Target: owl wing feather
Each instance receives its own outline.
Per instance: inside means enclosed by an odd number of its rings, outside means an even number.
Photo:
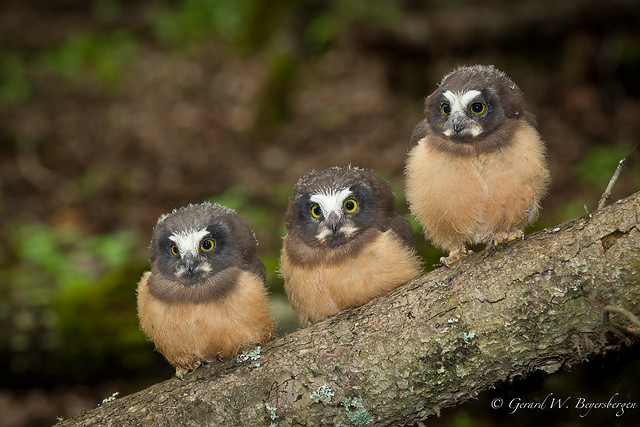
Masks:
[[[525,111],[523,116],[522,119],[528,124],[535,129],[538,130],[538,125],[536,116],[528,111]]]
[[[258,257],[253,257],[248,264],[240,269],[250,272],[254,274],[264,282],[266,281],[266,268],[262,261]]]
[[[391,219],[388,228],[392,230],[400,239],[403,244],[410,248],[415,249],[415,245],[412,227],[409,221],[401,216],[397,215]]]
[[[413,130],[411,135],[410,146],[412,149],[422,139],[428,134],[428,122],[426,118],[424,118],[417,124]]]

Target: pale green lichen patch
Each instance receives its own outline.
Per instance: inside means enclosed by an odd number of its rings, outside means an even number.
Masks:
[[[325,383],[317,389],[317,390],[310,394],[310,398],[317,403],[321,402],[326,405],[331,403],[331,398],[336,394],[329,388],[328,384]]]
[[[114,392],[112,395],[104,399],[103,398],[102,404],[105,404],[113,401],[117,398],[115,397],[118,396],[119,392]],[[100,406],[101,404],[97,405]]]
[[[472,339],[476,336],[474,332],[468,332],[470,333],[462,332],[460,335],[464,342],[468,345],[471,339]]]
[[[345,397],[341,403],[345,409],[347,418],[351,421],[359,425],[372,423],[374,420],[372,416],[367,411],[364,407],[362,398],[360,396],[352,398]]]
[[[261,347],[259,346],[253,349],[244,351],[244,352],[237,356],[236,360],[238,363],[242,363],[248,360],[252,360],[254,361],[259,359],[260,357]]]
[[[450,324],[459,322],[459,321],[461,317],[459,314],[454,317],[447,320],[448,323]]]
[[[265,404],[265,407],[268,413],[270,419],[273,421],[277,419],[278,419],[278,415],[276,413],[277,408],[275,407],[270,406],[269,404]]]
[[[616,271],[615,276],[616,279],[619,279],[623,270],[622,268],[618,268]]]

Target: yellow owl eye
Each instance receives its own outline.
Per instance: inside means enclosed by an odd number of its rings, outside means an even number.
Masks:
[[[171,253],[175,256],[179,256],[179,252],[177,246],[174,244],[172,244],[170,250],[171,248]]]
[[[315,204],[311,206],[311,215],[314,216],[312,217],[317,219],[320,218],[322,215],[322,211],[319,205],[317,204]]]
[[[343,206],[346,213],[352,213],[356,211],[358,207],[358,205],[355,199],[350,198],[344,201]]]
[[[481,114],[485,112],[486,108],[485,104],[480,102],[473,102],[470,107],[470,111],[474,114]]]
[[[441,109],[442,113],[444,116],[448,116],[451,112],[451,107],[448,103],[444,103],[442,104],[441,105]]]
[[[202,251],[208,252],[214,249],[215,245],[215,244],[214,240],[210,239],[206,239],[202,241],[200,247]]]

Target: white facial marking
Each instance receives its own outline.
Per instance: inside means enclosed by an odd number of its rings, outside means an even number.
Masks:
[[[175,275],[178,277],[184,276],[187,272],[187,268],[181,265],[175,270]]]
[[[197,269],[196,267],[195,272],[199,272],[210,273],[212,270],[211,264],[204,262],[198,264]],[[188,274],[186,267],[185,267],[181,265],[175,271],[175,276],[180,277]]]
[[[463,93],[448,91],[444,92],[444,96],[449,102],[451,109],[451,115],[456,112],[461,112],[466,114],[468,107],[472,100],[481,95],[481,92],[477,90],[470,90]]]
[[[443,95],[449,102],[452,111],[449,113],[446,127],[444,129],[443,134],[447,136],[452,136],[454,133],[453,126],[450,124],[451,118],[457,115],[463,114],[466,119],[467,116],[469,104],[482,93],[477,90],[470,90],[463,93],[454,92],[447,90]],[[466,127],[459,134],[466,134],[475,137],[482,133],[482,127],[474,120],[469,120]]]
[[[482,129],[477,123],[473,125],[468,127],[466,130],[471,136],[475,137],[482,133]]]
[[[310,200],[319,205],[325,218],[329,216],[329,214],[333,212],[342,217],[342,206],[345,199],[353,193],[347,188],[338,191],[330,190],[326,193],[318,193],[311,195]]]
[[[317,240],[323,240],[327,237],[333,234],[332,230],[330,228],[326,227],[322,227],[319,233],[315,236]]]
[[[178,249],[181,257],[188,253],[195,255],[199,254],[200,243],[203,237],[210,233],[205,229],[196,230],[194,229],[184,231],[174,234],[169,237],[178,247]]]
[[[345,225],[341,227],[340,230],[347,238],[358,230],[358,228],[350,225]]]
[[[475,137],[482,133],[482,129],[478,123],[474,121],[473,124],[467,126],[466,128],[459,132],[459,135],[470,135]],[[454,134],[453,126],[447,126],[443,132],[443,134],[450,137]]]
[[[339,228],[339,231],[343,233],[347,237],[348,237],[355,233],[358,229],[358,228],[348,224],[345,224]],[[322,227],[321,231],[315,236],[317,240],[322,240],[329,236],[333,234],[332,230],[328,227]]]
[[[325,220],[332,212],[342,218],[344,216],[343,211],[343,204],[345,199],[352,195],[351,189],[346,188],[338,191],[332,189],[327,192],[312,194],[309,200],[319,205],[323,213]],[[323,240],[334,233],[328,225],[321,228],[319,232],[315,237],[319,240]],[[341,226],[339,230],[341,232],[347,237],[358,229],[347,223]]]
[[[212,269],[211,265],[207,262],[201,262],[198,266],[197,271],[201,271],[207,273],[211,272],[212,270]]]

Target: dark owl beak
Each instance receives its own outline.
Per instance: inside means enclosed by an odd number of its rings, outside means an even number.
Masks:
[[[332,212],[328,215],[327,219],[334,235],[337,235],[339,229],[341,225],[340,217],[334,212]]]
[[[466,128],[466,117],[462,114],[455,114],[452,118],[453,129],[455,134],[459,134],[458,133]]]
[[[198,265],[197,261],[194,256],[190,255],[186,255],[183,260],[187,271],[190,276],[194,276],[193,275]]]

